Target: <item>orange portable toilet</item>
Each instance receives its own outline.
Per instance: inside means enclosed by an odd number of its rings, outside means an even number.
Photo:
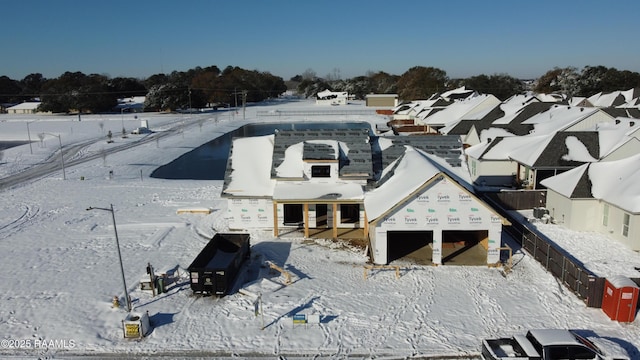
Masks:
[[[606,278],[604,290],[604,294],[602,304],[602,310],[613,320],[621,322],[633,322],[635,318],[638,301],[639,288],[632,280],[624,276],[614,276],[610,278]]]

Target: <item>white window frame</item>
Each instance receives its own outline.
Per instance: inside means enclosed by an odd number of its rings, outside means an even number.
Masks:
[[[622,230],[622,234],[624,237],[628,237],[629,233],[630,218],[630,214],[626,213],[624,213],[623,218]]]

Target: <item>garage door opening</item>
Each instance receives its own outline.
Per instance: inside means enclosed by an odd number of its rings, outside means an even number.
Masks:
[[[442,233],[443,240],[442,249],[442,265],[487,265],[488,234],[488,230],[474,231],[444,230]]]
[[[412,262],[412,263],[429,265],[433,263],[433,231],[387,231],[387,238],[388,263],[400,259]]]

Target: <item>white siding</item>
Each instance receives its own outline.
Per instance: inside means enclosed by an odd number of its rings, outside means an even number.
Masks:
[[[589,116],[575,124],[567,128],[565,131],[582,131],[591,130],[595,128],[597,124],[602,123],[613,123],[615,119],[603,111],[596,111],[595,113]],[[585,111],[589,111],[589,109],[585,107]]]
[[[517,172],[517,162],[513,161],[480,161],[473,159],[473,161],[477,161],[476,168],[476,174],[470,174],[473,181],[479,184],[484,181],[486,185],[500,186],[504,185],[508,185],[510,186],[513,179],[513,175]]]
[[[372,249],[374,249],[374,264],[384,264],[388,263],[386,236],[387,231],[405,230],[420,231],[433,231],[434,240],[433,247],[433,262],[437,264],[441,263],[442,230],[475,230],[488,232],[488,253],[487,264],[496,264],[499,260],[499,250],[501,243],[502,222],[500,217],[491,209],[471,195],[468,191],[454,184],[448,178],[435,182],[421,193],[414,196],[406,203],[375,223],[369,232],[376,234],[371,237]]]
[[[640,141],[636,138],[632,138],[621,146],[613,151],[600,161],[613,161],[623,159],[640,153]]]
[[[602,226],[602,210],[598,200],[594,199],[570,199],[550,189],[547,189],[547,201],[546,206],[552,218],[558,223],[572,230],[585,231],[598,231]]]
[[[640,215],[629,213],[614,206],[610,205],[609,210],[608,226],[605,233],[624,244],[633,250],[640,251]],[[623,236],[623,221],[625,213],[630,215],[629,231],[627,236]]]
[[[227,202],[227,215],[230,229],[236,230],[249,229],[273,228],[273,202],[269,199],[229,199]]]

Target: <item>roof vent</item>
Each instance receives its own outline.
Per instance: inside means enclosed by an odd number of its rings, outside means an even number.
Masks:
[[[629,124],[630,127],[632,127],[636,124],[635,123],[634,121],[630,121]]]
[[[491,143],[492,139],[493,138],[487,138],[487,143]]]
[[[615,122],[616,125],[620,124],[621,121],[618,119],[616,119]]]
[[[582,106],[580,109],[581,112],[585,110],[584,109]]]

